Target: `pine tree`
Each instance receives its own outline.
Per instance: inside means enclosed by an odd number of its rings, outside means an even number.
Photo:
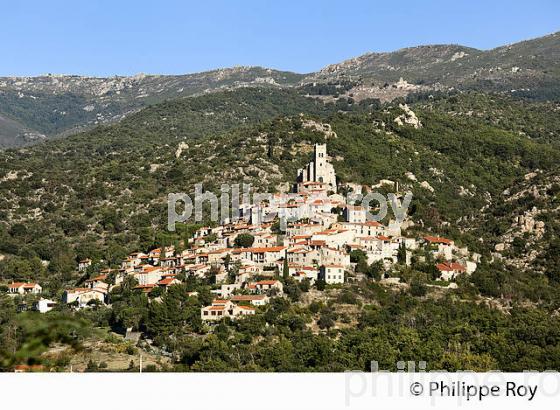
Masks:
[[[287,250],[285,253],[283,267],[283,277],[284,281],[288,280],[289,276],[289,269],[287,255]]]

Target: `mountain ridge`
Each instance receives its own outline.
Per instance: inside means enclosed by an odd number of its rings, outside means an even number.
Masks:
[[[369,53],[325,67],[314,73],[301,74],[255,66],[241,66],[180,75],[139,74],[131,76],[97,77],[69,75],[51,75],[32,77],[0,77],[0,115],[4,120],[0,122],[0,149],[28,145],[51,138],[64,136],[102,124],[117,122],[142,108],[164,101],[243,87],[296,88],[303,94],[329,101],[335,101],[340,98],[392,100],[412,94],[455,89],[473,89],[478,91],[507,93],[520,98],[560,101],[560,31],[549,35],[502,46],[486,51],[455,44],[424,45],[404,48],[390,52]]]

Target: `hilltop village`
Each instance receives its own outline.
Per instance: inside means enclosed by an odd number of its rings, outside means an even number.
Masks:
[[[391,275],[394,264],[409,266],[414,258],[433,265],[433,281],[448,282],[452,288],[457,275],[474,273],[480,256],[456,246],[453,240],[433,235],[412,238],[403,236],[401,230],[403,225],[391,220],[385,225],[367,218],[367,210],[360,205],[348,204],[343,196],[337,193],[336,175],[327,152],[326,144],[316,144],[313,160],[298,172],[294,188],[295,194],[275,194],[265,204],[240,204],[240,221],[227,221],[215,227],[206,226],[198,228],[181,252],[172,246],[131,253],[121,264],[120,269],[105,269],[88,278],[78,287],[65,290],[60,301],[41,298],[42,284],[21,282],[8,284],[9,295],[37,295],[33,309],[45,314],[59,303],[78,309],[111,304],[110,292],[129,278],[134,278],[136,291],[148,294],[165,292],[169,288],[191,277],[210,281],[215,299],[211,304],[202,308],[200,314],[203,321],[214,321],[227,317],[233,318],[255,314],[257,308],[269,303],[270,299],[284,296],[284,285],[289,279],[323,290],[328,286],[342,286],[348,282],[376,276],[378,281],[399,284],[399,278]],[[284,232],[278,230],[278,214],[291,216]],[[77,265],[78,272],[87,273],[93,261],[86,258]],[[349,184],[343,188],[358,191],[363,187]],[[377,271],[375,275],[365,275],[373,270]]]

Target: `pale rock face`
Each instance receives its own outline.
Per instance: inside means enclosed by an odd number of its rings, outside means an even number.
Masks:
[[[505,243],[499,243],[495,245],[495,249],[497,252],[501,252],[505,250],[505,245],[506,247]]]
[[[405,175],[406,178],[410,180],[415,182],[417,181],[417,177],[411,172],[406,172]]]
[[[524,179],[527,180],[529,180],[537,176],[539,174],[536,172],[531,172],[529,173],[524,175]]]
[[[412,90],[416,89],[418,87],[413,84],[408,83],[408,82],[401,77],[397,83],[395,83],[395,86],[397,89]]]
[[[533,209],[524,213],[524,215],[519,216],[515,219],[514,226],[520,227],[521,233],[529,233],[534,234],[538,238],[542,237],[544,233],[545,229],[545,223],[542,221],[536,221],[535,216],[539,213],[538,209],[534,207]]]
[[[458,192],[460,196],[474,196],[474,192],[473,194],[469,189],[462,186],[459,187],[459,192]]]
[[[305,120],[303,123],[303,127],[305,128],[314,130],[320,132],[324,134],[326,138],[336,138],[337,136],[335,132],[332,129],[331,125],[326,123],[320,123],[313,120]]]
[[[399,104],[399,106],[404,112],[404,113],[395,118],[394,122],[401,126],[409,125],[417,129],[422,127],[422,124],[414,112],[409,108],[407,104]]]
[[[188,144],[184,142],[180,142],[177,149],[175,153],[175,157],[178,159],[181,155],[183,151],[184,150],[189,148]]]
[[[420,184],[421,187],[428,190],[428,191],[433,192],[435,191],[433,187],[426,181],[422,181]]]
[[[468,56],[468,53],[463,52],[465,51],[460,51],[460,52],[453,53],[455,54],[451,57],[451,61],[455,61],[459,59],[464,58],[466,56]]]
[[[12,180],[16,180],[18,177],[18,172],[16,171],[9,171],[1,180],[0,178],[0,182],[8,181]]]
[[[256,83],[264,83],[273,85],[277,85],[276,81],[271,77],[258,77],[254,79]]]
[[[430,167],[429,170],[434,176],[436,176],[440,177],[444,175],[443,171],[433,167]]]

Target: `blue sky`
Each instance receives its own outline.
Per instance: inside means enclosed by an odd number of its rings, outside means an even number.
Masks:
[[[560,0],[502,0],[331,1],[279,0],[182,1],[166,0],[155,1],[101,0],[23,0],[2,2],[0,24],[1,51],[0,75],[36,75],[44,73],[57,73],[108,76],[136,74],[140,72],[158,74],[188,73],[237,65],[256,65],[299,72],[310,72],[327,65],[371,51],[389,51],[418,44],[455,43],[485,49],[543,35],[560,30]]]

